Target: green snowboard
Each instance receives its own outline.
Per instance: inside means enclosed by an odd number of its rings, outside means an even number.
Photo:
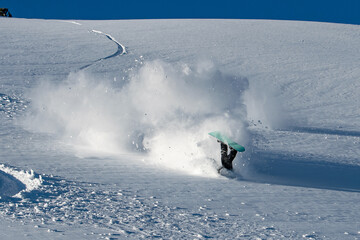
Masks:
[[[211,132],[208,134],[216,138],[220,141],[226,144],[239,152],[244,152],[245,150],[245,148],[237,143],[231,140],[227,137],[221,133],[217,131],[213,131],[215,132]]]

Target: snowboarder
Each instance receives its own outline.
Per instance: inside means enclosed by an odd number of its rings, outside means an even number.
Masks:
[[[237,154],[237,151],[230,146],[229,145],[230,151],[229,155],[228,152],[228,145],[220,141],[217,142],[220,142],[221,148],[221,162],[223,167],[229,170],[232,170],[233,168],[232,163],[235,158]]]
[[[220,142],[221,150],[221,159],[222,167],[218,169],[219,174],[220,172],[223,168],[224,168],[228,170],[232,170],[234,168],[233,167],[232,163],[235,158],[237,154],[237,152],[244,152],[245,148],[227,137],[223,134],[218,131],[213,131],[215,132],[210,132],[209,135],[215,137],[217,140],[217,142]],[[228,155],[228,148],[230,148],[230,152]]]

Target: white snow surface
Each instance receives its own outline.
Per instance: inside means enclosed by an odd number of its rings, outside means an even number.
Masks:
[[[160,20],[74,21],[12,19],[0,18],[0,121],[0,239],[133,239],[152,238],[175,239],[360,239],[360,101],[360,27],[356,25],[287,21],[241,20]],[[207,133],[215,130],[223,132],[247,149],[235,158],[232,178],[219,175],[220,145]]]

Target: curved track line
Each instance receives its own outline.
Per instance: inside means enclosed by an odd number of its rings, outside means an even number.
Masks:
[[[95,61],[80,68],[80,70],[86,69],[87,68],[100,61],[108,59],[115,57],[119,55],[123,55],[127,53],[126,50],[125,46],[123,45],[119,42],[113,37],[109,34],[101,32],[102,31],[95,30],[91,30],[91,32],[103,35],[107,37],[108,39],[116,44],[118,48],[116,52],[106,57],[101,58],[96,60]]]
[[[104,35],[110,40],[114,42],[118,47],[118,51],[116,52],[120,52],[116,55],[122,55],[127,53],[126,50],[125,46],[123,45],[119,42],[113,37],[109,34],[107,34],[97,30],[92,30],[92,32]],[[110,57],[111,56],[107,57],[104,59],[110,58]],[[115,55],[114,53],[113,55]]]
[[[91,63],[79,68],[81,70],[85,69],[100,61],[108,59],[115,57],[119,55],[123,55],[127,53],[125,46],[123,45],[119,42],[112,36],[109,34],[96,30],[89,30],[89,32],[93,32],[94,33],[103,35],[107,37],[110,41],[114,42],[117,46],[117,51],[114,53],[110,55],[96,60]],[[69,23],[82,26],[82,24],[74,21],[62,21]]]

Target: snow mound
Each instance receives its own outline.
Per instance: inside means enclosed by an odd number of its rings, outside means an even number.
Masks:
[[[30,172],[24,171],[19,171],[1,164],[0,165],[0,197],[5,197],[3,196],[10,197],[20,197],[21,192],[29,192],[38,188],[42,183],[42,179],[40,174],[37,179],[32,169]]]

